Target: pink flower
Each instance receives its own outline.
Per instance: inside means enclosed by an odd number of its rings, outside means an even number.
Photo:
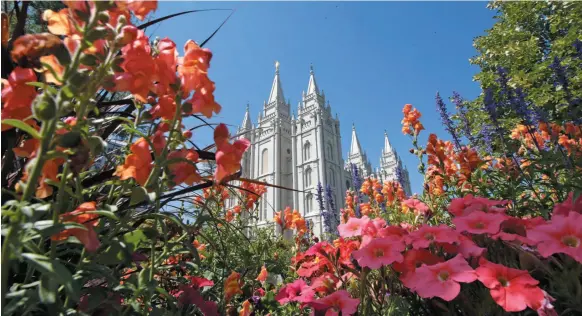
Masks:
[[[428,206],[424,203],[416,199],[412,198],[405,200],[401,203],[411,209],[415,210],[415,214],[426,214],[429,210]]]
[[[506,311],[511,312],[515,312],[524,310],[528,307],[537,306],[543,301],[544,295],[542,291],[537,285],[539,282],[530,276],[528,272],[524,270],[513,269],[499,264],[494,264],[481,257],[480,265],[476,270],[479,281],[483,283],[485,287],[490,288],[490,293],[495,302],[501,306]]]
[[[567,216],[570,211],[573,211],[578,213],[582,213],[582,195],[578,196],[575,202],[573,200],[573,192],[571,192],[565,201],[561,203],[558,203],[554,206],[553,211],[553,215],[560,215]]]
[[[363,230],[370,221],[370,219],[366,216],[361,217],[363,218],[350,217],[347,223],[338,225],[338,231],[340,236],[345,238],[358,236],[362,235]]]
[[[526,236],[526,231],[542,224],[546,223],[544,219],[540,217],[537,217],[529,219],[525,219],[514,217],[508,217],[501,225],[499,233],[491,236],[491,238],[496,239],[500,239],[506,241],[512,241],[516,240],[522,243],[531,244],[536,244],[530,240]]]
[[[292,283],[287,284],[280,289],[279,292],[275,298],[282,306],[290,302],[294,301],[302,303],[308,303],[313,301],[314,291],[311,287],[309,287],[302,279],[298,279]]]
[[[505,207],[499,207],[504,206],[509,202],[504,200],[502,201],[493,200],[489,200],[485,198],[478,197],[474,197],[470,194],[462,198],[457,198],[452,200],[447,210],[452,214],[456,216],[460,216],[467,215],[474,211],[478,211],[500,213],[505,213]]]
[[[315,292],[322,293],[330,293],[338,289],[342,282],[333,274],[328,272],[326,272],[312,280],[311,287]]]
[[[546,224],[537,226],[532,229],[527,231],[527,237],[535,243],[537,243],[537,247],[538,251],[544,258],[556,253],[564,253],[572,257],[577,261],[582,263],[582,214],[571,212],[566,216],[555,216]]]
[[[418,268],[424,264],[431,265],[444,261],[444,259],[436,255],[425,249],[410,249],[404,254],[404,258],[402,262],[397,262],[393,264],[394,271],[400,272],[404,275],[410,272],[414,272]]]
[[[482,248],[478,246],[474,243],[472,239],[466,236],[460,234],[459,239],[459,244],[458,251],[466,258],[474,257],[478,257],[482,255],[486,250],[486,248]]]
[[[461,255],[457,255],[456,257],[445,262],[428,266],[424,265],[417,269],[408,277],[407,286],[418,293],[418,295],[424,298],[439,297],[447,301],[453,300],[459,293],[461,288],[459,282],[468,283],[475,281],[477,278],[475,271],[469,265]]]
[[[388,237],[386,238],[378,238],[371,241],[364,247],[352,253],[352,256],[357,260],[359,265],[363,267],[368,267],[372,269],[378,269],[383,265],[388,265],[394,262],[400,262],[404,259],[401,252],[405,250],[405,244],[399,237]]]
[[[184,285],[180,285],[179,290],[172,295],[177,298],[180,306],[192,304],[196,305],[204,315],[212,316],[213,315],[218,315],[218,308],[217,303],[210,301],[205,301],[195,285],[189,285],[191,286]]]
[[[501,223],[507,218],[504,214],[487,213],[480,211],[473,211],[469,215],[456,217],[452,220],[456,227],[457,231],[462,232],[468,232],[474,234],[494,234],[499,232]]]
[[[334,315],[338,315],[339,311],[341,314],[346,316],[355,314],[357,312],[357,308],[361,300],[351,298],[348,292],[344,290],[340,290],[333,293],[316,301],[311,304],[315,309],[322,310],[327,310],[325,316]]]
[[[406,237],[407,243],[411,244],[414,249],[426,248],[433,242],[450,243],[454,243],[458,241],[458,236],[459,234],[449,227],[443,224],[438,226],[430,226],[425,224],[421,226],[418,230],[412,232]]]

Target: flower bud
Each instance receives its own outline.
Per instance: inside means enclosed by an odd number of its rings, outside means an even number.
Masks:
[[[34,104],[33,110],[35,117],[42,121],[47,121],[52,119],[56,116],[57,112],[57,108],[55,103],[52,97],[46,95]]]
[[[111,32],[108,28],[104,27],[95,27],[95,28],[87,32],[85,36],[85,39],[90,42],[93,42],[97,40],[104,39],[108,38],[111,33]]]
[[[94,67],[98,65],[99,63],[99,62],[96,56],[88,54],[84,54],[81,58],[80,60],[81,64],[91,67]]]
[[[98,20],[103,23],[108,23],[110,18],[108,13],[105,11],[98,13]]]
[[[192,132],[189,130],[186,131],[182,133],[184,134],[182,134],[185,139],[190,139],[192,136]]]
[[[118,17],[118,25],[126,25],[127,23],[127,19],[123,14]],[[96,2],[101,2],[99,1],[98,1]]]
[[[73,148],[78,146],[81,141],[81,133],[77,131],[71,131],[61,136],[60,140],[59,141],[59,146],[66,148]]]
[[[135,26],[131,25],[127,25],[123,26],[120,33],[116,39],[121,45],[125,45],[130,43],[136,39],[138,34],[138,30]]]

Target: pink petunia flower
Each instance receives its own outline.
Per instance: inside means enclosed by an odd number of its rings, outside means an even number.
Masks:
[[[461,286],[458,282],[469,283],[477,280],[477,274],[469,265],[461,255],[458,255],[450,260],[432,265],[423,265],[410,274],[405,285],[416,292],[420,296],[424,298],[439,297],[447,301],[451,301],[459,294]]]
[[[346,224],[340,224],[338,227],[338,231],[340,236],[345,238],[358,236],[362,235],[363,230],[370,221],[370,220],[366,215],[361,218],[351,217]]]
[[[341,290],[333,293],[316,301],[311,304],[315,309],[320,310],[327,310],[325,316],[339,315],[339,314],[347,316],[355,314],[357,312],[357,308],[361,300],[351,298],[349,294],[346,290]]]
[[[402,204],[407,207],[414,210],[414,213],[418,215],[419,214],[426,214],[429,210],[428,206],[424,203],[417,199],[411,198],[403,201],[402,200]]]
[[[542,290],[537,286],[539,282],[530,276],[526,270],[513,269],[502,265],[493,263],[481,258],[480,265],[476,270],[479,281],[486,287],[490,289],[490,293],[495,302],[508,312],[515,312],[524,310],[528,307],[538,307],[545,297]]]
[[[485,199],[487,198],[475,197],[469,194],[461,198],[457,198],[452,200],[447,210],[452,214],[456,216],[462,216],[467,215],[474,211],[481,211],[489,213],[505,213],[505,207],[508,203],[508,201],[502,200],[503,201]]]
[[[555,204],[554,208],[553,209],[553,215],[560,215],[567,216],[569,212],[573,211],[578,213],[582,213],[582,195],[579,195],[576,200],[577,201],[573,201],[573,192],[571,192],[568,196],[566,200],[564,202]]]
[[[421,226],[418,230],[411,232],[406,238],[407,243],[412,245],[414,249],[427,248],[432,242],[451,243],[456,243],[459,239],[459,234],[451,228],[444,224],[437,226],[430,226],[425,224]]]
[[[532,229],[527,231],[527,237],[537,244],[538,251],[544,258],[556,253],[563,253],[569,255],[577,261],[582,263],[582,214],[571,212],[566,216],[555,216],[546,224],[537,226]]]
[[[309,287],[302,279],[298,279],[292,283],[287,284],[280,289],[279,292],[275,298],[281,305],[285,305],[289,302],[293,302],[308,303],[313,301],[314,291],[311,287]]]
[[[472,234],[495,234],[499,232],[501,223],[508,217],[502,214],[491,213],[487,213],[480,211],[475,211],[465,216],[459,216],[454,218],[453,221],[456,227],[457,231],[462,232],[468,232]]]
[[[363,267],[368,267],[372,269],[378,269],[383,265],[388,265],[394,262],[401,262],[403,259],[401,252],[405,250],[405,244],[399,237],[387,237],[385,238],[378,238],[371,241],[365,246],[352,253],[352,256],[357,260],[359,265]]]

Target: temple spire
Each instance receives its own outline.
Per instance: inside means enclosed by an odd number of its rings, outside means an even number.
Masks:
[[[281,81],[279,75],[279,68],[280,64],[277,60],[275,63],[275,76],[273,82],[272,87],[267,104],[277,101],[284,104],[285,103],[285,99],[283,93],[283,91],[281,85]]]
[[[386,130],[384,132],[384,148],[383,152],[385,153],[389,153],[393,151],[392,147],[389,140]]]
[[[250,108],[249,104],[247,102],[245,115],[243,119],[243,121],[241,127],[243,129],[250,129],[252,128],[252,124],[250,116],[250,112],[249,108]]]
[[[310,76],[307,91],[307,95],[314,94],[312,93],[319,94],[319,90],[316,82],[313,69],[313,65],[310,65]]]
[[[353,123],[352,128],[352,135],[351,140],[350,153],[349,151],[350,156],[357,155],[361,155],[362,153],[361,146],[358,138],[356,132],[355,126]]]

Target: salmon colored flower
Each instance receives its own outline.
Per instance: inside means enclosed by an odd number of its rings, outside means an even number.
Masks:
[[[326,272],[321,275],[313,279],[312,278],[311,287],[314,291],[318,293],[329,294],[333,292],[338,289],[341,284],[340,279],[333,274],[328,272]]]
[[[490,293],[494,301],[502,307],[506,312],[516,312],[524,310],[528,307],[536,306],[544,299],[544,295],[541,289],[537,286],[539,282],[530,276],[526,270],[513,269],[502,265],[493,263],[481,258],[479,263],[480,265],[476,270],[479,281],[486,287],[490,289]]]
[[[230,300],[234,295],[239,294],[243,294],[242,290],[241,289],[241,285],[240,274],[236,272],[233,271],[227,278],[225,281],[224,286],[225,297],[226,301],[230,301]]]
[[[259,274],[256,279],[258,281],[262,282],[266,281],[268,274],[267,270],[265,266],[266,265],[263,265]]]
[[[421,117],[421,113],[415,108],[413,109],[411,104],[405,104],[405,105],[402,111],[404,115],[404,117],[401,123],[403,124],[402,130],[403,134],[418,135],[420,131],[424,129],[423,125],[420,123],[419,118]]]
[[[202,48],[195,42],[190,40],[185,43],[184,48],[185,53],[181,63],[178,67],[178,72],[180,76],[183,88],[188,94],[192,91],[198,89],[202,86],[202,78],[206,77],[212,56],[211,50]]]
[[[327,310],[326,315],[339,315],[339,313],[346,316],[355,314],[357,310],[360,300],[358,299],[351,298],[349,294],[346,290],[341,290],[333,293],[316,301],[311,304],[315,309],[322,310]]]
[[[177,72],[178,54],[175,43],[168,38],[164,38],[158,42],[157,47],[159,54],[155,58],[157,69],[157,79],[156,93],[159,95],[173,92],[168,88],[177,81],[176,70]]]
[[[33,70],[24,68],[16,67],[9,75],[8,80],[2,79],[2,89],[1,93],[3,106],[1,114],[2,120],[7,119],[15,119],[22,120],[32,115],[31,105],[37,94],[36,89],[32,86],[27,85],[28,82],[33,82],[37,81],[36,75],[35,75]],[[7,124],[2,124],[2,131],[8,130],[14,127]]]
[[[73,228],[67,229],[51,237],[51,240],[58,241],[66,240],[68,237],[73,236],[77,238],[85,247],[87,251],[92,252],[96,251],[101,246],[96,232],[92,229],[98,225],[98,219],[99,215],[94,213],[87,213],[87,212],[96,210],[96,202],[85,202],[78,206],[74,211],[60,215],[60,221],[64,223],[71,222],[80,224],[86,227],[85,229],[79,228]]]
[[[507,219],[507,216],[503,215],[504,214],[487,213],[480,211],[473,211],[469,215],[456,217],[452,220],[456,227],[456,230],[460,232],[468,232],[472,234],[495,234],[499,232],[501,223]]]
[[[458,255],[450,260],[432,265],[423,265],[415,270],[414,272],[409,274],[406,286],[417,292],[419,296],[424,298],[439,297],[446,301],[451,301],[459,294],[461,286],[458,282],[469,283],[477,280],[477,274],[469,265],[461,255]]]
[[[527,238],[537,244],[538,252],[544,257],[548,257],[556,253],[563,253],[569,255],[577,261],[582,263],[582,214],[574,212],[570,212],[567,216],[554,216],[547,224],[539,225],[527,231]]]
[[[362,235],[363,230],[370,221],[370,219],[366,216],[361,217],[363,218],[359,218],[353,217],[349,218],[348,222],[344,224],[340,224],[338,227],[338,231],[340,236],[346,238],[358,236]]]
[[[406,237],[407,243],[411,244],[414,249],[427,248],[432,242],[447,243],[453,243],[458,242],[459,238],[459,234],[449,227],[443,224],[438,226],[430,226],[425,224],[421,226],[418,230],[412,232]]]
[[[388,237],[386,238],[378,238],[371,241],[364,247],[352,253],[352,256],[357,260],[359,265],[363,267],[368,267],[371,269],[378,269],[383,265],[388,265],[394,262],[400,262],[404,259],[401,253],[405,250],[405,244],[399,237]]]
[[[38,198],[43,199],[48,197],[52,195],[53,191],[52,186],[48,184],[45,180],[50,180],[54,182],[58,182],[60,180],[57,178],[59,166],[64,163],[64,159],[60,158],[56,158],[45,161],[41,173],[36,190],[35,195]],[[28,178],[28,172],[26,166],[21,179],[22,182],[27,182]],[[17,182],[16,187],[17,191],[22,190],[20,186]]]
[[[227,210],[225,214],[225,221],[231,223],[234,218],[234,214],[231,210]]]
[[[58,61],[54,55],[44,56],[40,57],[40,61],[43,65],[42,70],[45,77],[45,81],[48,83],[52,83],[56,85],[62,85],[62,80],[65,69]],[[46,66],[44,64],[49,65],[52,71]]]
[[[228,141],[230,136],[227,127],[223,124],[219,124],[214,132],[214,138],[217,150],[215,156],[217,165],[214,177],[216,181],[220,183],[228,176],[236,172],[240,169],[240,162],[244,153],[250,145],[250,142],[246,139],[242,138],[235,140],[232,144]]]
[[[172,175],[172,181],[177,185],[184,183],[190,186],[201,181],[202,179],[195,164],[198,162],[199,156],[195,150],[191,149],[179,149],[181,150],[176,150],[168,154],[167,159],[169,160],[173,159],[180,158],[187,160],[188,162],[184,161],[173,163],[168,166],[169,171]]]
[[[139,185],[144,186],[152,170],[152,159],[149,144],[144,138],[140,138],[135,143],[130,146],[131,153],[125,159],[124,165],[118,166],[114,175],[119,177],[122,181],[133,177]]]
[[[290,302],[294,302],[307,303],[313,301],[314,292],[312,288],[307,285],[302,279],[296,279],[293,283],[289,283],[282,287],[279,291],[275,298],[279,303],[279,304],[284,305]]]

